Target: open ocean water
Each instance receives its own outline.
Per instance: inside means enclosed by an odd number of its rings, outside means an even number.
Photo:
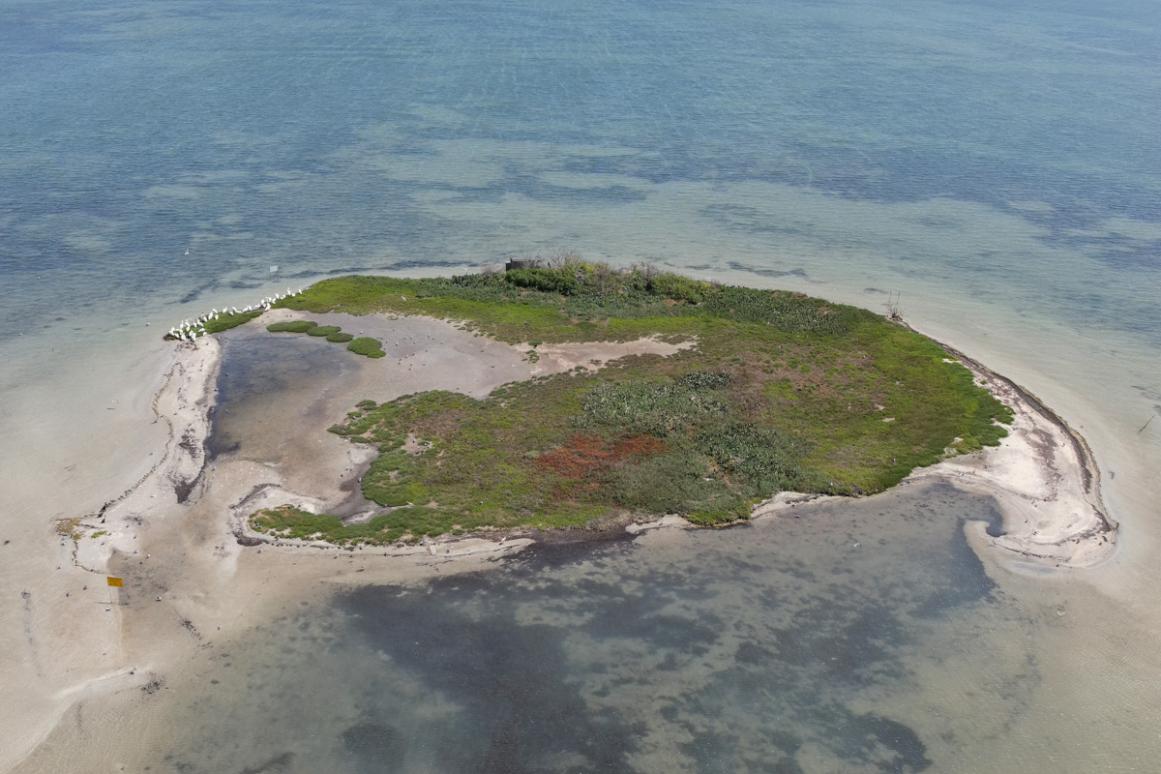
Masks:
[[[0,464],[49,458],[70,439],[40,425],[86,399],[86,378],[114,377],[156,342],[158,326],[338,272],[443,270],[560,249],[621,263],[653,261],[707,276],[789,287],[874,308],[898,290],[907,317],[1026,381],[1090,435],[1098,454],[1160,464],[1161,383],[1161,6],[1153,1],[911,2],[518,2],[414,0],[299,2],[0,0],[0,448]],[[414,588],[343,590],[327,606],[304,608],[206,655],[189,684],[175,685],[141,737],[141,766],[180,772],[577,771],[1155,771],[1160,753],[1158,672],[1136,654],[1157,649],[1156,632],[1129,603],[1099,604],[1082,578],[1028,579],[987,568],[964,542],[964,520],[995,520],[990,501],[922,488],[772,526],[592,546],[540,548],[491,572]],[[1147,552],[1161,543],[1149,512],[1124,515],[1126,548],[1104,586],[1140,600],[1158,581]],[[78,770],[60,747],[31,762],[45,770]],[[98,438],[106,415],[91,410],[73,430]],[[86,484],[76,498],[100,501],[107,493]]]

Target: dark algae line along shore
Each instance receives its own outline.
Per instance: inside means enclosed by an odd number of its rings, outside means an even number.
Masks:
[[[253,528],[284,537],[319,538],[338,543],[382,543],[491,528],[554,528],[676,513],[705,526],[746,519],[754,505],[781,491],[857,495],[882,491],[903,479],[913,468],[1000,442],[1012,414],[935,341],[865,310],[783,291],[719,285],[640,267],[623,271],[584,261],[446,278],[418,279],[353,276],[325,280],[277,306],[309,313],[424,315],[461,322],[481,334],[528,347],[531,358],[541,343],[630,340],[651,336],[693,344],[671,356],[643,355],[619,359],[596,371],[582,369],[507,385],[481,400],[443,390],[405,396],[386,403],[360,402],[331,430],[355,443],[374,445],[380,453],[362,479],[363,494],[385,509],[365,522],[351,523],[287,506],[254,514]]]

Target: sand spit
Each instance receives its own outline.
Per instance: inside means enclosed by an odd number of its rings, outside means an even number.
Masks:
[[[105,576],[119,573],[118,560],[144,555],[146,529],[167,517],[195,494],[203,479],[205,463],[204,440],[209,431],[213,392],[219,362],[218,343],[210,338],[177,345],[168,362],[158,368],[161,383],[150,405],[156,421],[167,427],[164,446],[156,452],[157,460],[131,486],[103,504],[96,512],[58,524],[58,531],[71,533],[73,540],[62,536],[61,563],[73,563],[52,585],[70,590],[65,599],[88,599],[79,610],[46,618],[31,614],[32,594],[41,597],[52,592],[39,586],[25,593],[27,615],[24,622],[26,638],[36,670],[36,679],[6,686],[12,706],[21,708],[19,722],[10,726],[9,745],[0,751],[0,770],[7,770],[42,742],[67,713],[92,700],[140,689],[148,680],[149,662],[130,662],[124,636],[124,596],[120,589],[106,588]],[[126,458],[138,458],[146,454],[139,448]],[[154,390],[157,381],[141,388]]]
[[[77,541],[76,564],[93,572],[104,573],[115,550],[129,554],[135,552],[138,528],[148,519],[167,511],[161,507],[170,503],[182,504],[196,496],[195,489],[202,482],[206,461],[204,443],[209,433],[221,348],[215,339],[204,337],[191,342],[180,344],[152,405],[156,420],[168,426],[167,441],[159,459],[145,475],[117,497],[106,502],[96,514],[81,521],[79,525],[106,533],[101,538]]]
[[[1110,556],[1115,548],[1118,525],[1107,512],[1100,493],[1100,470],[1085,439],[1028,390],[947,345],[943,346],[973,372],[978,383],[985,387],[1012,409],[1015,419],[1008,435],[998,447],[950,459],[913,473],[904,484],[940,477],[965,490],[993,496],[997,500],[1003,517],[1003,535],[988,536],[982,524],[974,525],[974,538],[1025,560],[1062,567],[1092,567]]]

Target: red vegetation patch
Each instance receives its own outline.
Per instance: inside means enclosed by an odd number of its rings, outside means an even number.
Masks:
[[[537,457],[535,464],[540,468],[571,479],[580,479],[628,458],[649,456],[662,452],[666,447],[664,442],[655,437],[647,435],[628,436],[611,444],[598,435],[573,435],[563,446]]]
[[[666,444],[660,439],[654,436],[642,434],[643,435],[628,436],[619,440],[613,447],[613,452],[616,459],[622,459],[628,457],[636,457],[651,456],[666,450]]]

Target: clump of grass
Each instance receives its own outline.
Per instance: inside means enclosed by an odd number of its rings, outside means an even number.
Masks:
[[[292,333],[307,333],[314,329],[320,327],[314,321],[306,320],[295,320],[289,321],[278,322],[267,325],[267,331],[277,333],[281,332]]]
[[[413,542],[421,538],[460,531],[450,515],[420,506],[400,509],[374,516],[366,521],[346,524],[337,516],[326,514],[314,514],[289,505],[260,511],[250,517],[250,526],[257,531],[277,537],[305,540],[321,540],[337,545],[382,545],[400,542]]]
[[[381,340],[369,337],[358,337],[351,340],[347,345],[347,349],[356,354],[371,358],[382,358],[386,354],[382,348]]]
[[[701,389],[689,383],[631,381],[598,383],[584,398],[583,412],[576,420],[581,426],[601,426],[621,429],[630,433],[648,433],[662,437],[692,425],[723,418],[730,412],[721,396],[708,389]]]
[[[219,314],[217,318],[208,320],[203,324],[208,334],[219,333],[239,326],[257,317],[263,313],[261,309],[248,312],[229,313],[225,312]]]
[[[321,325],[309,320],[290,321],[274,323],[267,326],[267,330],[273,332],[304,333],[309,336],[325,338],[328,342],[337,343],[347,343],[355,341],[355,337],[342,331],[340,326],[330,325]],[[359,344],[360,350],[357,354],[364,354],[369,357],[382,357],[385,353],[373,354],[377,350],[382,350],[379,341],[372,339],[366,339],[367,342],[374,342],[375,346],[367,344]]]
[[[66,518],[58,519],[55,524],[58,535],[70,538],[75,541],[79,541],[83,535],[80,526],[82,521],[81,517],[70,517]]]

